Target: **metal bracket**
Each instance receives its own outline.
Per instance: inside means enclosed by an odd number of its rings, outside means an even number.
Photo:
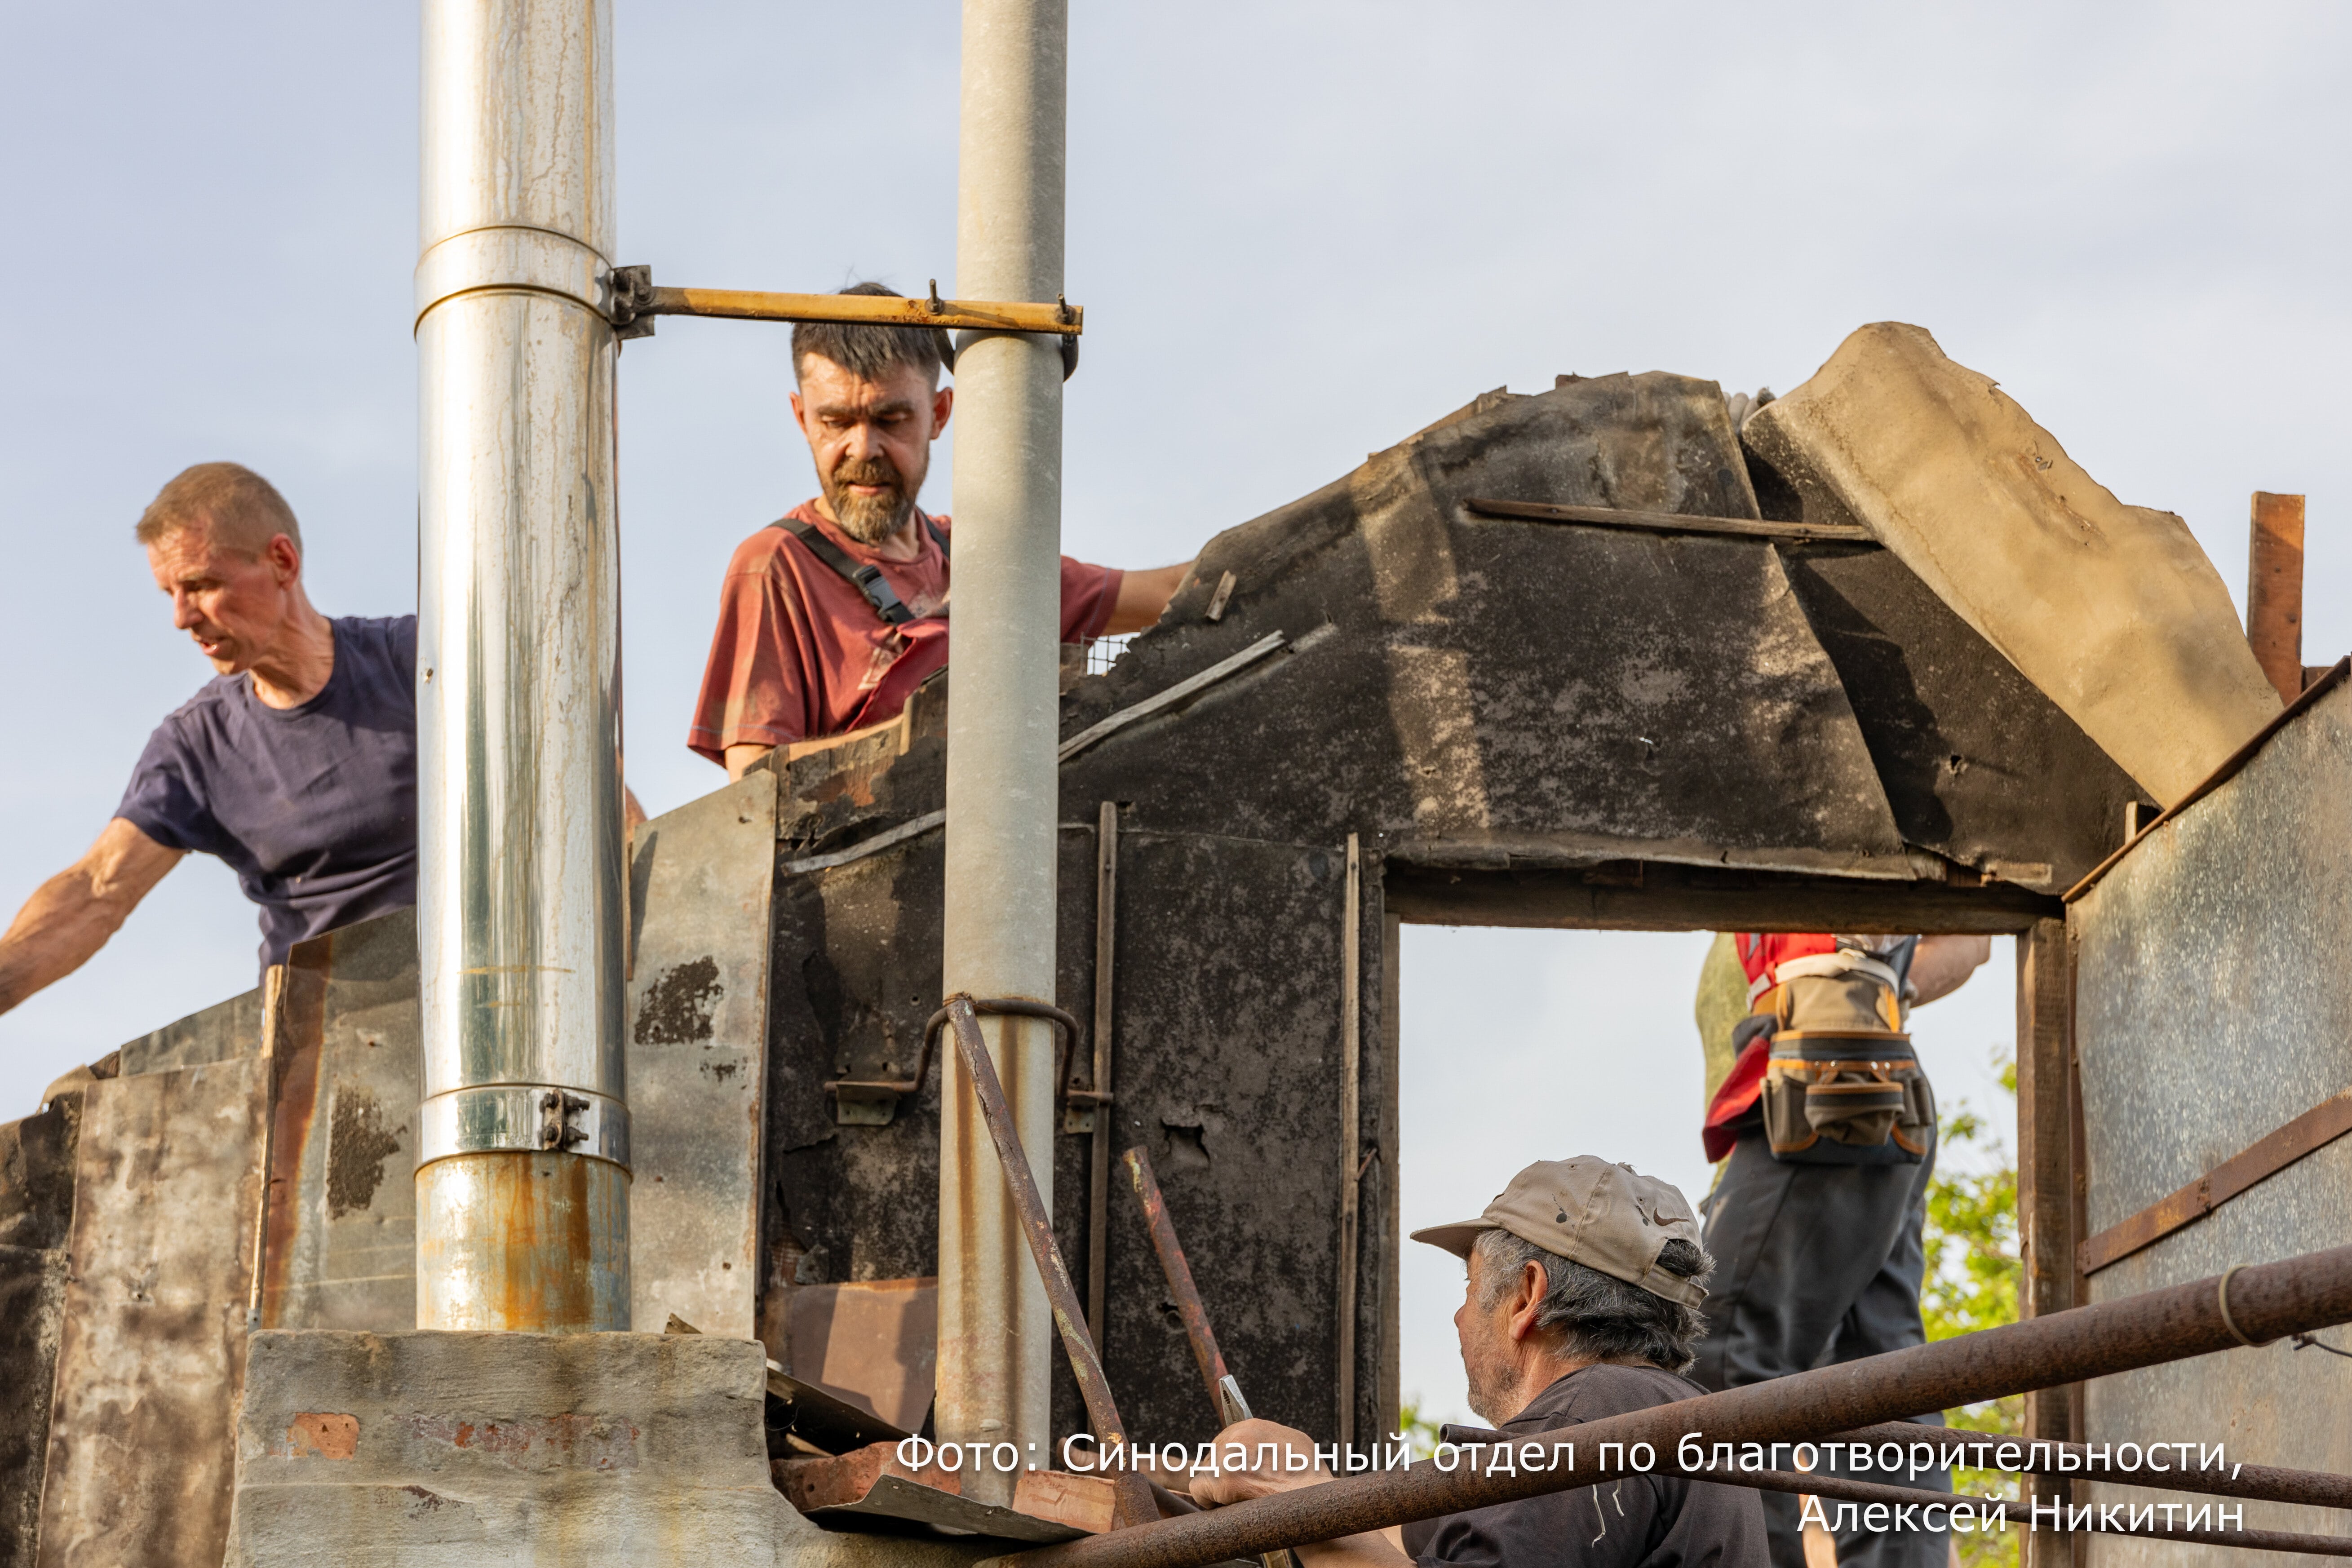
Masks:
[[[541,1149],[566,1152],[587,1140],[588,1134],[579,1124],[580,1116],[590,1107],[588,1100],[558,1089],[550,1089],[540,1096],[541,1121],[539,1142]]]
[[[610,316],[617,338],[624,341],[655,335],[656,322],[649,311],[655,300],[650,265],[614,268],[611,274]]]
[[[902,1097],[918,1094],[926,1080],[939,1032],[950,1019],[949,1009],[941,1008],[928,1020],[917,1065],[911,1077],[902,1079],[840,1079],[824,1081],[822,1088],[835,1097],[837,1125],[888,1125]],[[1077,1023],[1071,1014],[1051,1005],[1017,998],[983,998],[971,1001],[978,1014],[1040,1018],[1054,1025],[1056,1032],[1056,1106],[1063,1115],[1066,1131],[1073,1106],[1097,1107],[1111,1103],[1111,1094],[1090,1088],[1073,1088],[1067,1079],[1074,1069]]]

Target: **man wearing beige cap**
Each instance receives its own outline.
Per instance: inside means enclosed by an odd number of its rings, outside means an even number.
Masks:
[[[1591,1155],[1525,1168],[1477,1218],[1412,1233],[1466,1260],[1465,1299],[1454,1316],[1473,1410],[1507,1433],[1532,1435],[1696,1396],[1704,1392],[1680,1375],[1705,1325],[1698,1310],[1712,1263],[1700,1246],[1697,1218],[1677,1188]],[[1764,1516],[1754,1491],[1653,1474],[1632,1477],[1297,1549],[1306,1568],[1402,1568],[1404,1562],[1497,1568],[1761,1568],[1768,1562]],[[1328,1480],[1330,1473],[1318,1469],[1237,1471],[1193,1482],[1194,1499],[1213,1506]],[[1219,1443],[1275,1444],[1310,1453],[1307,1436],[1268,1422],[1250,1420],[1227,1430]]]

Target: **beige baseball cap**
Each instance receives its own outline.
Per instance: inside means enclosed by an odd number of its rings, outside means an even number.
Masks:
[[[1700,1246],[1700,1227],[1690,1205],[1672,1184],[1639,1174],[1630,1166],[1587,1155],[1563,1161],[1539,1162],[1519,1172],[1477,1219],[1415,1230],[1411,1237],[1466,1258],[1480,1232],[1503,1229],[1553,1254],[1584,1265],[1669,1300],[1696,1307],[1707,1294],[1702,1286],[1657,1266],[1665,1243],[1677,1238]]]

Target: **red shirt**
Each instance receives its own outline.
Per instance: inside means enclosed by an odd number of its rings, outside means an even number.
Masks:
[[[877,566],[917,619],[895,627],[885,623],[861,593],[783,528],[766,527],[736,548],[722,585],[719,615],[688,744],[695,752],[722,763],[725,746],[747,742],[774,746],[842,732],[894,717],[919,680],[948,661],[949,560],[919,521],[920,554],[914,562],[888,562],[821,516],[811,500],[790,514],[818,528],[854,561]],[[1085,642],[1102,635],[1117,601],[1123,572],[1061,558],[1062,641]],[[939,515],[929,520],[947,533],[950,519]]]

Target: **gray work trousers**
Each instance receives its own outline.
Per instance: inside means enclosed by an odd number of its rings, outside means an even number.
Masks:
[[[1759,1129],[1741,1136],[1708,1203],[1703,1243],[1717,1263],[1705,1307],[1709,1325],[1688,1376],[1710,1390],[1722,1390],[1925,1342],[1919,1300],[1925,1265],[1922,1238],[1934,1147],[1922,1163],[1874,1166],[1797,1164],[1774,1160]],[[1835,1531],[1840,1568],[1947,1568],[1949,1551],[1946,1531],[1874,1531],[1854,1529]],[[1772,1568],[1805,1568],[1798,1497],[1763,1493]],[[1823,1465],[1820,1474],[1949,1491],[1949,1471],[1894,1475]],[[1920,1413],[1916,1417],[1941,1426],[1941,1413]],[[1832,1520],[1841,1517],[1834,1503],[1823,1503]]]

